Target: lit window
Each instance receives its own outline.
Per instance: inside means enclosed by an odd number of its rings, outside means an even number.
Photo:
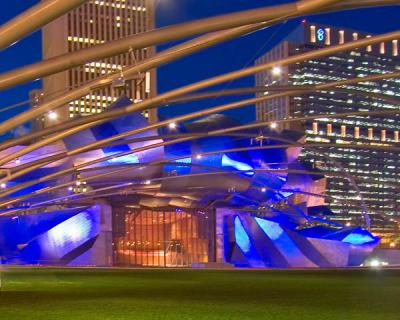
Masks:
[[[313,43],[317,42],[316,41],[316,28],[313,24],[311,27],[310,25],[310,41]]]
[[[332,124],[327,124],[327,133],[328,135],[332,135],[333,131],[332,130]]]
[[[370,45],[368,45],[366,50],[368,51],[366,52],[371,52],[372,50],[372,46]],[[368,35],[365,37],[370,38],[371,38],[371,35]]]
[[[358,40],[358,33],[354,32],[352,35],[352,37],[354,41]]]
[[[339,33],[339,44],[343,44],[345,41],[344,34],[344,30],[340,30]]]
[[[392,43],[392,55],[394,56],[398,56],[398,40],[393,40]]]
[[[380,43],[380,52],[381,54],[385,54],[385,43],[381,42],[383,43]]]
[[[386,141],[386,130],[381,130],[381,141]]]
[[[354,130],[354,137],[358,139],[360,135],[360,131],[359,127],[355,127]]]
[[[399,131],[394,131],[394,140],[396,143],[399,142]]]
[[[145,77],[145,91],[146,93],[150,93],[151,89],[151,77],[150,72],[146,72]]]
[[[316,122],[315,121],[312,125],[313,130],[313,134],[318,134],[318,123]]]
[[[346,127],[347,126],[343,125],[341,127],[341,135],[342,137],[346,137]]]
[[[330,33],[331,29],[329,28],[325,28],[325,43],[326,45],[330,45],[331,44]]]
[[[368,128],[368,139],[372,140],[373,138],[373,128]]]

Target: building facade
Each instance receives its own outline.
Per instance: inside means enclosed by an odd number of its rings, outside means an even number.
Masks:
[[[336,219],[351,224],[359,220],[366,211],[371,215],[373,228],[377,232],[386,232],[395,237],[397,225],[394,220],[400,215],[399,180],[400,176],[399,155],[397,151],[381,150],[374,149],[375,146],[398,146],[399,142],[400,118],[398,114],[387,116],[355,116],[332,118],[324,118],[324,114],[333,114],[356,111],[391,110],[398,107],[392,99],[400,97],[400,79],[388,79],[382,81],[353,84],[330,90],[260,102],[256,107],[256,117],[258,121],[270,121],[300,117],[322,115],[319,119],[274,124],[278,130],[287,129],[297,130],[306,133],[306,146],[300,158],[325,172],[328,179],[327,192],[327,199]],[[274,70],[261,72],[256,75],[256,86],[267,87],[277,85],[309,85],[395,71],[400,65],[398,39],[387,43],[383,43],[333,55],[281,67],[277,65]],[[367,33],[304,22],[276,46],[256,60],[256,64],[262,64],[323,47],[338,44],[372,36]],[[334,144],[353,144],[365,146],[365,149],[335,147]],[[310,147],[314,143],[327,143],[326,147]]]
[[[42,31],[43,59],[47,59],[111,41],[150,30],[154,28],[155,19],[154,5],[153,0],[91,0],[45,26]],[[102,87],[79,99],[71,102],[66,106],[57,110],[57,117],[47,115],[36,124],[40,127],[54,125],[54,121],[63,122],[78,117],[101,112],[121,95],[125,95],[135,102],[154,96],[156,92],[156,74],[154,70],[139,74],[132,78],[125,79],[122,71],[124,67],[132,66],[154,55],[155,49],[151,47],[128,52],[102,60],[89,62],[84,65],[43,78],[43,92],[38,95],[37,103],[50,100],[56,96],[79,87],[109,73],[121,72],[120,81],[111,85]],[[144,111],[145,116],[152,122],[156,120],[156,110]]]

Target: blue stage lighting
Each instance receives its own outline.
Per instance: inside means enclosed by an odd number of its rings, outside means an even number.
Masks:
[[[279,238],[282,234],[284,232],[282,228],[278,225],[280,224],[274,222],[263,219],[257,218],[255,218],[256,223],[259,225],[266,234],[267,236],[273,240],[275,240]]]
[[[243,173],[245,174],[248,175],[254,175],[254,172],[249,170],[253,170],[253,168],[249,165],[245,163],[238,161],[234,160],[230,158],[226,155],[224,154],[222,158],[222,160],[221,165],[224,167],[232,167],[240,171],[248,171]]]
[[[251,244],[250,239],[245,230],[241,222],[239,217],[236,217],[234,221],[235,227],[235,240],[237,244],[244,253],[249,253],[251,248]]]
[[[348,243],[356,245],[361,245],[366,243],[370,243],[376,241],[374,238],[368,235],[364,234],[351,233],[342,240],[342,242]]]

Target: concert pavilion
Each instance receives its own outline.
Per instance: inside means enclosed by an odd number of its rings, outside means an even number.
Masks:
[[[32,93],[31,108],[0,122],[0,134],[11,138],[0,142],[0,264],[21,265],[176,267],[247,267],[268,268],[361,266],[381,239],[372,233],[373,221],[369,218],[368,197],[372,188],[378,188],[384,203],[389,189],[378,183],[380,176],[390,175],[390,190],[398,190],[392,158],[381,168],[373,171],[375,182],[365,181],[366,193],[357,186],[367,173],[358,168],[357,174],[338,165],[323,171],[318,160],[313,167],[301,161],[301,152],[316,152],[319,157],[340,163],[321,149],[335,150],[334,154],[347,154],[355,158],[356,149],[363,153],[399,153],[398,129],[393,123],[399,115],[398,87],[400,71],[396,64],[400,31],[371,35],[339,30],[337,42],[330,27],[309,26],[311,43],[289,55],[279,49],[255,65],[219,74],[157,94],[157,68],[210,47],[287,21],[324,13],[399,4],[394,0],[299,0],[193,20],[156,29],[153,1],[138,0],[122,1],[53,0],[42,1],[0,27],[0,49],[6,49],[34,31],[43,28],[43,60],[0,73],[0,90],[42,79],[43,89]],[[187,107],[182,115],[162,121],[158,118],[158,109],[177,103],[221,97],[237,96],[225,104],[208,106],[196,112]],[[390,127],[381,130],[379,140],[374,138],[374,123],[365,127],[364,134],[360,124],[354,123],[354,139],[348,140],[349,117],[371,119],[371,116],[385,118]],[[239,124],[223,114],[234,109],[258,105],[258,123]],[[310,64],[304,75],[313,74],[313,80],[286,82],[275,79],[290,74],[285,71],[303,64]],[[305,113],[290,113],[286,102],[306,96],[320,106],[326,104],[327,112],[310,108],[311,102],[304,104]],[[380,218],[392,226],[390,242],[381,237],[397,255],[398,211]],[[325,175],[346,187],[351,196],[340,197],[330,191]],[[227,87],[238,79],[258,75],[257,88]],[[333,112],[330,100],[344,90],[349,97],[342,101],[346,107]],[[356,206],[357,219],[335,220],[332,216],[346,214],[340,208]],[[334,76],[334,65],[318,59],[341,61],[346,53],[346,69]],[[11,134],[29,123],[34,124],[31,132],[18,136]],[[309,122],[309,129],[295,132],[290,123]],[[373,63],[385,64],[385,68],[367,67],[371,53],[377,53]],[[180,42],[159,52],[155,47],[176,41]],[[391,203],[383,205],[395,207],[400,200],[390,193]],[[2,109],[9,110],[25,104],[20,102]],[[285,102],[283,109],[271,104],[278,101]],[[319,63],[326,74],[315,74]],[[358,63],[360,50],[367,59]],[[363,97],[357,107],[353,96]],[[339,126],[332,126],[335,119],[343,119]],[[390,44],[392,58],[385,56]],[[228,82],[224,91],[215,89]],[[255,93],[256,97],[238,99]],[[362,104],[366,97],[373,103]]]
[[[322,173],[298,161],[304,137],[292,131],[277,132],[272,129],[240,129],[238,124],[227,116],[215,114],[189,122],[171,123],[164,129],[148,129],[148,120],[139,111],[102,123],[69,136],[61,141],[40,148],[17,159],[20,174],[14,174],[14,178],[1,185],[0,255],[4,264],[24,264],[88,266],[201,267],[329,267],[360,266],[380,240],[361,227],[344,226],[328,220],[331,213],[325,203],[326,197],[324,193],[326,181]],[[128,98],[122,96],[109,109],[117,109],[133,103]],[[16,152],[24,146],[15,146],[0,152],[0,159]],[[115,140],[119,134],[133,132],[128,136]],[[104,143],[111,136],[114,141]],[[103,142],[96,148],[96,141]]]

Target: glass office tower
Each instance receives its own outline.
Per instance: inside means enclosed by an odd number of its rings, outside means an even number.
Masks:
[[[388,235],[388,244],[398,230],[397,216],[400,212],[399,182],[400,176],[399,155],[398,151],[380,150],[374,147],[385,146],[399,146],[400,114],[380,116],[359,116],[328,118],[323,115],[357,111],[392,110],[399,107],[396,101],[400,95],[400,79],[388,79],[375,82],[363,82],[330,90],[272,100],[258,103],[256,107],[256,116],[258,121],[271,121],[295,117],[322,115],[314,120],[282,123],[277,125],[277,131],[285,128],[303,131],[306,136],[306,146],[301,155],[301,159],[324,171],[328,178],[328,182],[326,195],[335,219],[340,220],[349,225],[360,221],[365,210],[372,216],[373,230],[378,233],[383,232]],[[256,75],[256,85],[268,87],[275,85],[309,85],[395,71],[400,69],[398,40],[392,41],[316,59],[309,60],[286,67],[277,65],[274,70],[261,72]],[[276,46],[256,60],[256,64],[261,64],[323,47],[360,39],[371,35],[357,31],[304,22]],[[364,147],[364,149],[353,147],[338,147],[334,144],[350,144]],[[326,143],[326,147],[311,147],[317,143]]]

